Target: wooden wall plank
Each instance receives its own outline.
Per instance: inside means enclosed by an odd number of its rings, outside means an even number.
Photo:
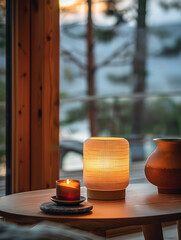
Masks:
[[[32,171],[31,180],[31,190],[55,187],[55,182],[59,176],[59,0],[33,0],[31,6],[31,63],[31,173]]]
[[[32,77],[31,86],[31,160],[32,158],[31,165],[32,173],[31,184],[33,189],[41,188],[43,181],[43,173],[42,169],[43,161],[43,153],[42,149],[43,145],[43,135],[42,122],[43,124],[42,115],[42,103],[43,81],[44,75],[43,68],[44,62],[43,64],[44,54],[44,43],[43,38],[44,28],[43,30],[44,22],[44,10],[43,12],[44,4],[44,0],[42,1],[31,1],[31,33],[32,33],[31,38],[31,79]]]
[[[37,189],[50,188],[55,187],[55,182],[59,176],[59,0],[13,0],[13,7],[14,11],[13,22],[13,39],[12,43],[13,49],[13,83],[13,105],[12,113],[13,117],[12,126],[12,143],[13,141],[12,158],[13,173],[12,180],[12,193]]]
[[[13,2],[14,6],[14,27],[13,34],[14,32],[13,45],[14,52],[13,55],[14,62],[13,75],[13,104],[12,102],[13,110],[12,112],[13,116],[13,155],[12,159],[13,163],[13,192],[18,192],[30,190],[30,148],[29,150],[30,142],[30,0],[18,0]]]
[[[48,188],[55,187],[55,182],[59,177],[59,0],[51,0],[45,1],[45,15],[44,22],[45,20],[44,33],[44,43],[45,41],[44,56],[44,81],[43,104],[42,108],[44,115],[43,128],[45,137],[43,137],[44,141],[43,149],[44,157],[43,155],[45,171],[44,187]],[[49,166],[48,168],[45,166]]]

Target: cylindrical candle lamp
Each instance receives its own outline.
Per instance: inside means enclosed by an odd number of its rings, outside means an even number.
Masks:
[[[123,138],[99,137],[93,137],[88,139],[84,142],[83,153],[83,175],[84,183],[87,188],[87,194],[88,198],[92,199],[103,200],[116,200],[125,198],[125,190],[129,183],[129,144],[127,140]]]
[[[76,200],[80,200],[80,181],[78,180],[68,179],[65,179],[61,180],[57,180],[56,183],[56,198],[60,200],[67,200],[71,201]]]

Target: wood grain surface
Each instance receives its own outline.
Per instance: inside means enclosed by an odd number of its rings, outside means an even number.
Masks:
[[[13,71],[12,82],[12,192],[19,192],[26,191],[30,190],[30,173],[29,169],[30,163],[30,148],[29,150],[30,142],[30,0],[14,0],[13,3],[13,37],[12,41],[13,53],[12,60],[13,58],[13,66],[12,73]]]
[[[163,235],[161,223],[160,224],[156,223],[158,224],[153,224],[143,225],[142,228],[144,236],[146,240],[163,240]]]
[[[53,221],[63,223],[67,225],[92,232],[98,231],[103,233],[106,230],[118,228],[124,226],[138,225],[155,224],[163,222],[181,220],[181,195],[176,195],[158,194],[155,186],[146,183],[144,184],[130,184],[126,191],[126,200],[104,201],[88,200],[93,205],[93,209],[90,213],[83,215],[58,216],[52,215],[47,215],[40,211],[40,204],[49,200],[52,195],[55,195],[55,189],[35,191],[16,194],[0,198],[0,215],[4,217],[8,220],[14,221],[20,223],[25,223],[29,224],[39,222],[45,220]],[[86,196],[86,189],[82,187],[82,195]]]
[[[13,97],[12,102],[12,192],[18,192],[55,187],[55,182],[59,176],[59,0],[36,0],[32,1],[28,0],[13,0],[13,19],[12,23],[13,27],[12,52],[13,65],[12,92]]]
[[[31,2],[31,190],[34,190],[55,187],[55,182],[59,177],[59,1],[57,0],[36,0]]]

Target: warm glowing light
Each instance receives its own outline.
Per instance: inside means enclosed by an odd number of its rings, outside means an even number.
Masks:
[[[94,194],[95,196],[99,192],[106,192],[107,196],[110,195],[109,197],[111,200],[111,194],[115,196],[112,198],[119,198],[122,191],[124,196],[125,192],[125,188],[128,186],[129,180],[129,144],[127,140],[123,138],[94,138],[96,137],[87,139],[84,144],[83,165],[83,173],[84,183],[88,190],[88,195]],[[101,194],[99,194],[99,198],[101,198]],[[93,197],[87,196],[91,198]]]
[[[71,179],[71,182],[69,179],[65,179],[63,180],[57,180],[56,183],[56,198],[62,200],[79,200],[80,198],[80,182],[79,180],[75,180]]]
[[[59,0],[60,7],[68,7],[76,3],[76,0]]]

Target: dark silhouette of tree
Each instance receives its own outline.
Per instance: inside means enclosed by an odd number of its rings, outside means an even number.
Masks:
[[[94,96],[96,95],[95,84],[95,77],[94,70],[95,72],[94,57],[94,33],[92,21],[92,2],[91,0],[87,0],[88,4],[88,10],[87,29],[87,38],[86,36],[87,44],[87,72],[88,92],[88,96]],[[97,115],[96,102],[95,100],[88,102],[88,114],[89,118],[91,135],[93,136],[97,136],[98,131],[97,126]]]
[[[146,5],[148,1],[144,0],[135,1],[138,5],[136,9],[137,13],[137,26],[134,37],[135,41],[132,38],[131,41],[135,43],[135,49],[131,48],[129,43],[125,44],[122,44],[99,64],[94,65],[94,77],[97,70],[107,66],[121,67],[132,63],[133,69],[133,73],[121,73],[116,75],[113,70],[107,77],[114,85],[119,84],[129,85],[133,84],[133,97],[132,102],[118,97],[109,98],[109,100],[97,99],[96,103],[98,127],[98,134],[105,135],[110,135],[127,137],[130,141],[131,148],[133,161],[144,159],[143,142],[146,134],[159,136],[170,135],[177,135],[181,133],[180,104],[171,100],[161,96],[154,99],[150,98],[147,102],[144,97],[148,95],[145,91],[145,87],[147,54],[147,39],[146,12]],[[181,42],[179,34],[171,36],[170,31],[167,25],[150,27],[149,32],[150,36],[154,34],[154,38],[160,41],[161,47],[156,51],[150,52],[148,56],[165,57],[172,57],[181,53]],[[122,12],[118,11],[115,6],[115,1],[111,0],[107,2],[107,10],[106,14],[110,15],[117,16],[117,20],[114,26],[110,28],[96,26],[94,22],[92,24],[94,32],[94,36],[93,47],[99,42],[108,43],[117,37],[117,43],[122,36],[120,33],[120,28],[116,26],[125,22]],[[85,119],[88,104],[84,103],[81,107],[68,111],[64,124]],[[176,4],[177,0],[169,1],[163,1],[165,12],[170,10],[168,9],[175,9],[178,5]],[[81,69],[87,69],[80,59],[74,60]],[[81,39],[86,34],[77,34]],[[175,81],[179,82],[180,76],[176,76]],[[172,41],[162,41],[171,38],[172,36]],[[126,39],[130,41],[130,37]],[[168,6],[167,2],[171,3]]]
[[[137,93],[144,92],[145,87],[146,65],[146,0],[138,0],[138,15],[137,19],[136,40],[136,46],[134,58],[133,63],[133,93]],[[144,159],[143,138],[144,140],[143,131],[144,124],[143,126],[144,104],[144,99],[140,98],[137,99],[133,99],[132,104],[132,136],[133,138],[131,142],[132,144],[136,145],[136,152],[133,153],[133,159],[131,160],[136,161],[142,160]]]
[[[109,14],[113,14],[115,11],[115,0],[107,0],[107,13]]]
[[[67,36],[71,38],[78,39],[86,38],[87,46],[86,60],[87,58],[86,65],[76,56],[77,54],[81,56],[85,54],[76,50],[76,54],[68,50],[62,49],[62,54],[67,57],[68,60],[74,62],[86,77],[87,81],[87,92],[88,96],[94,97],[96,96],[95,79],[95,75],[96,71],[103,67],[110,65],[115,66],[122,64],[122,65],[130,63],[130,56],[127,55],[127,51],[130,47],[130,43],[120,44],[120,46],[107,57],[99,64],[95,65],[94,56],[94,47],[96,43],[96,39],[99,41],[104,42],[111,41],[116,35],[115,30],[120,24],[124,22],[122,18],[122,11],[116,11],[114,4],[116,4],[114,0],[108,1],[108,9],[112,11],[112,14],[116,15],[117,19],[116,23],[111,29],[101,28],[93,24],[92,17],[92,0],[87,0],[88,12],[87,19],[87,23],[86,34],[82,33],[75,33],[70,30],[77,26],[77,23],[73,23],[73,24],[62,27],[63,31]],[[97,107],[96,100],[92,100],[88,102],[88,116],[90,128],[91,135],[94,136],[98,135]],[[120,60],[115,62],[116,59]]]

